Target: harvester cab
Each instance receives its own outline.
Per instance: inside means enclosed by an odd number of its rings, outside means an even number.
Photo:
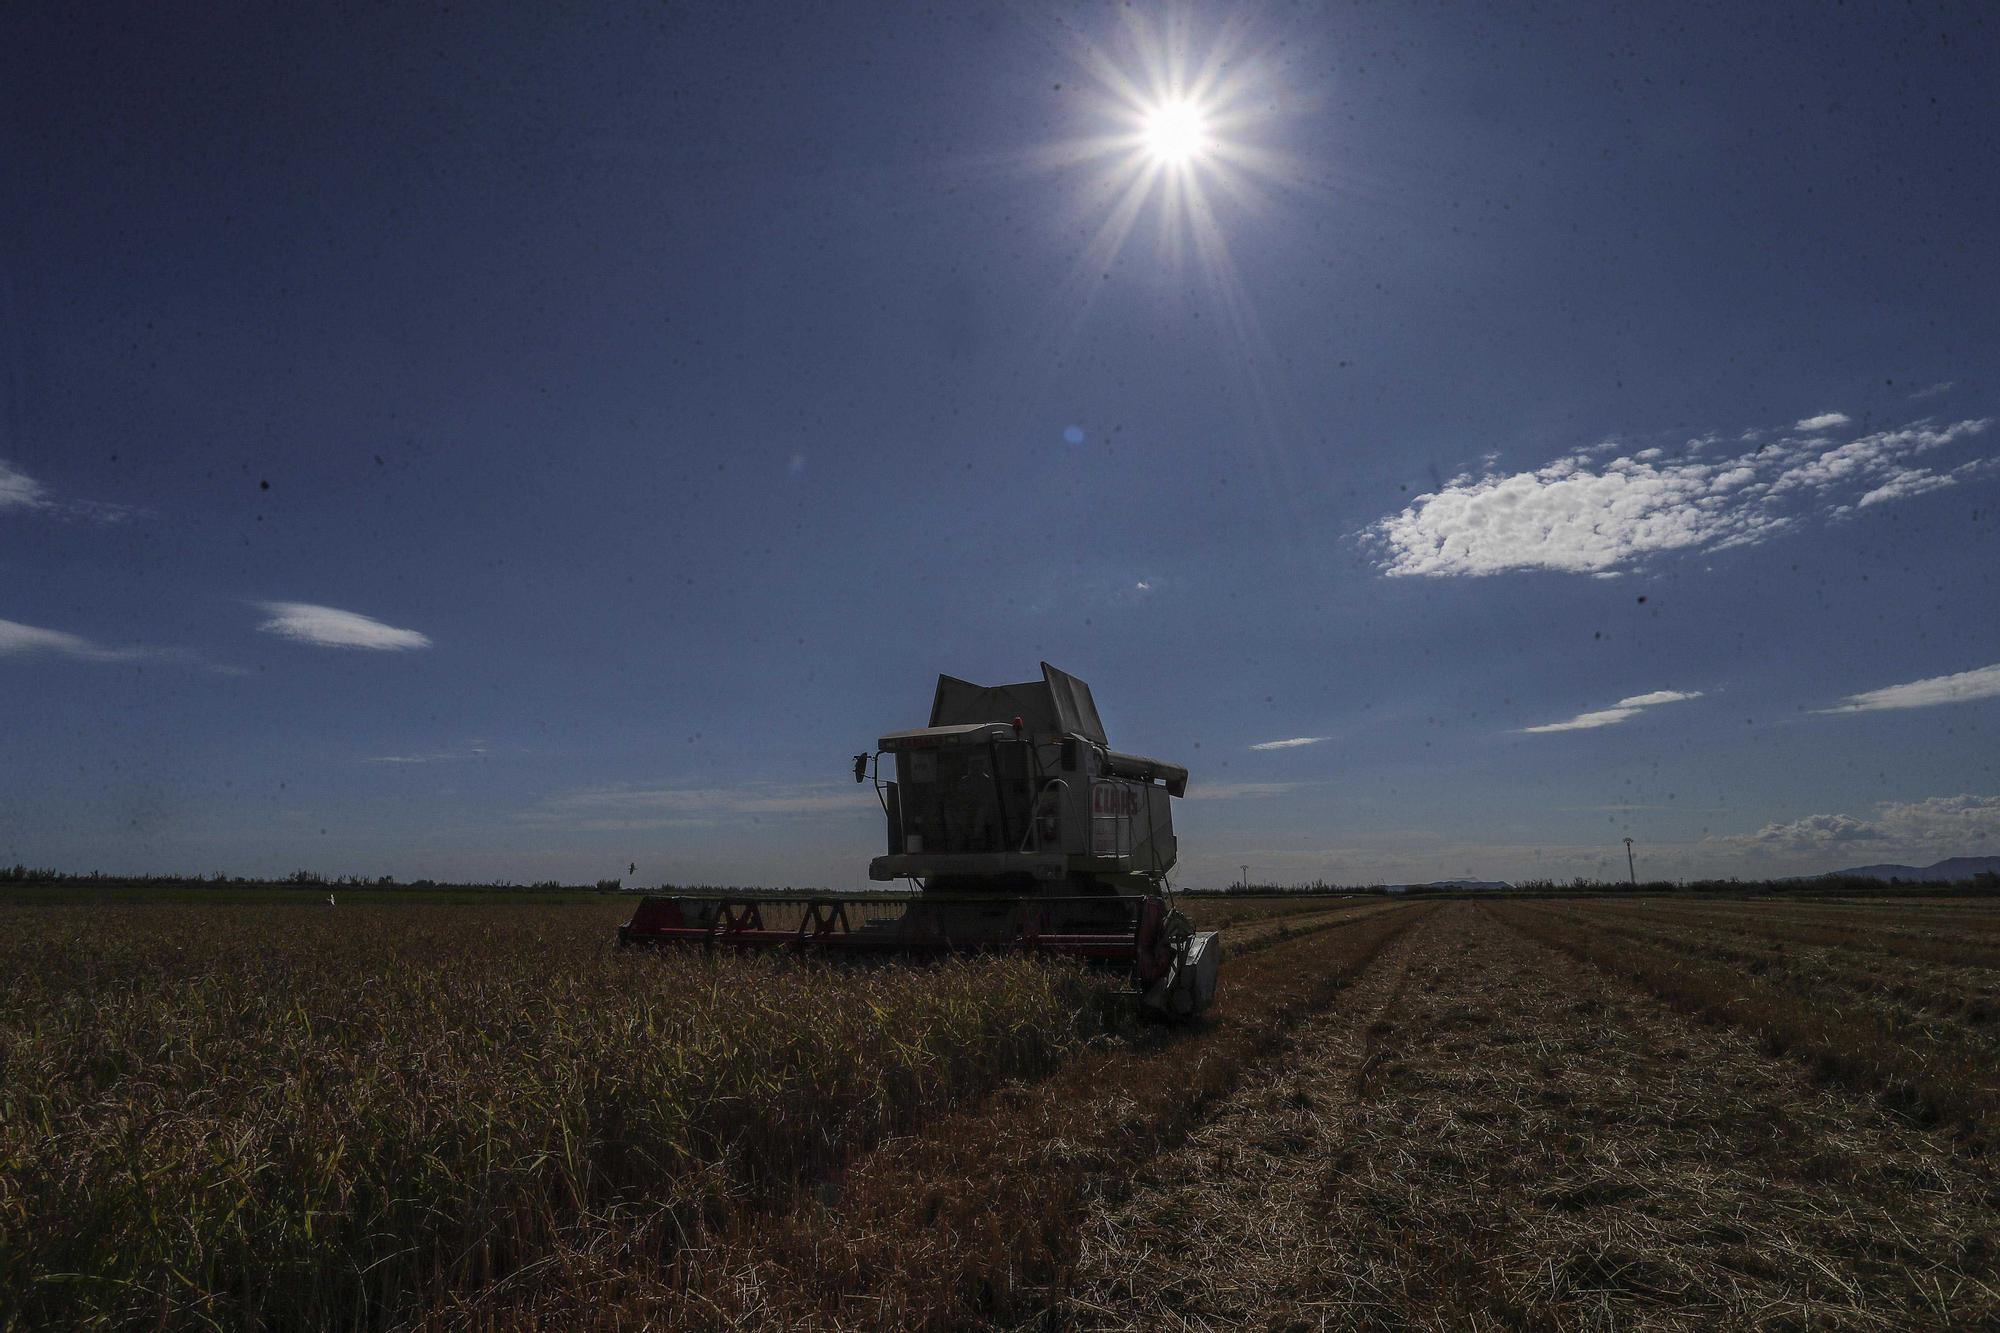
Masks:
[[[699,895],[645,899],[619,935],[621,944],[690,944],[713,949],[787,948],[810,953],[915,957],[1008,950],[1061,955],[1128,972],[1145,1010],[1163,1017],[1188,1018],[1209,1005],[1221,955],[1218,934],[1198,932],[1166,901],[1167,874],[1178,857],[1170,801],[1186,792],[1187,770],[1177,765],[1111,750],[1087,684],[1043,662],[1041,680],[988,688],[940,675],[927,726],[883,735],[874,751],[855,756],[856,781],[873,781],[886,820],[887,850],[870,863],[871,880],[912,884],[914,892],[874,892],[841,899],[822,895]]]

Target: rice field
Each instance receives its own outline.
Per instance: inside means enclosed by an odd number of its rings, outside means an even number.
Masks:
[[[18,1327],[393,1325],[434,1294],[480,1287],[532,1264],[578,1227],[671,1237],[828,1172],[859,1146],[910,1127],[931,1110],[1044,1071],[1116,1026],[1102,980],[1014,958],[929,968],[830,971],[768,960],[620,954],[607,947],[616,913],[605,909],[376,905],[35,911],[8,915],[0,962],[0,1307]]]
[[[0,905],[0,1328],[693,1328],[1970,1327],[2000,1324],[2000,902],[1685,898],[1192,901],[1198,922],[1227,925],[1223,989],[1208,1019],[1186,1031],[1137,1024],[1115,981],[1061,965],[998,957],[925,968],[849,968],[612,950],[619,901],[359,902],[332,909],[314,900]]]

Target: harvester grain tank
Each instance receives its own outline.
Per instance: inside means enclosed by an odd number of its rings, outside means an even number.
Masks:
[[[872,881],[911,883],[915,890],[836,897],[823,894],[705,894],[645,898],[618,936],[624,945],[690,945],[713,950],[787,949],[810,954],[920,958],[1007,950],[1068,957],[1127,972],[1147,1011],[1181,1019],[1202,1011],[1212,999],[1221,951],[1217,932],[1196,932],[1166,899],[1167,875],[1178,857],[1170,803],[1186,791],[1188,772],[1177,764],[1111,750],[1087,684],[1043,662],[1041,680],[990,687],[940,675],[927,726],[889,733],[853,761],[856,781],[873,783],[885,816],[888,848],[870,863]]]

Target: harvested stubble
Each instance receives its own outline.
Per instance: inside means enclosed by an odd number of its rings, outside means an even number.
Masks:
[[[1315,897],[1300,895],[1246,896],[1232,895],[1190,896],[1177,899],[1178,905],[1205,929],[1230,928],[1232,940],[1240,938],[1239,931],[1245,927],[1282,920],[1297,921],[1309,915],[1322,915],[1330,912],[1363,913],[1381,910],[1398,905],[1396,901],[1379,896]]]
[[[1943,920],[1933,919],[1939,908],[1916,908],[1893,900],[1869,906],[1852,906],[1833,914],[1814,907],[1774,908],[1760,904],[1705,904],[1698,906],[1653,901],[1643,904],[1610,903],[1594,905],[1593,911],[1616,913],[1707,931],[1725,931],[1796,943],[1809,943],[1874,955],[1888,955],[1917,962],[1994,970],[2000,966],[2000,903],[1986,903]]]
[[[1090,1202],[1126,1188],[1135,1168],[1184,1136],[1252,1064],[1286,1044],[1300,1017],[1326,1004],[1379,950],[1432,909],[1427,905],[1353,914],[1290,938],[1232,948],[1217,1005],[1205,1023],[1187,1031],[1153,1031],[1137,1041],[1078,1053],[1044,1080],[1005,1087],[981,1105],[943,1116],[864,1155],[817,1197],[788,1210],[738,1217],[733,1225],[697,1236],[681,1262],[665,1273],[637,1268],[605,1247],[565,1254],[561,1278],[532,1293],[491,1292],[434,1312],[431,1322],[442,1327],[574,1328],[720,1327],[952,1329],[1012,1324],[1048,1306],[1069,1283]]]
[[[1327,910],[1316,910],[1311,904],[1298,904],[1292,913],[1260,912],[1243,919],[1243,924],[1229,924],[1225,935],[1227,958],[1236,959],[1247,953],[1335,926],[1339,926],[1387,911],[1394,911],[1402,904],[1378,901],[1346,904]],[[1217,913],[1223,920],[1217,921],[1205,913],[1199,918],[1202,929],[1214,928],[1230,919],[1226,913]]]
[[[1943,1143],[1836,1089],[1813,1086],[1791,1062],[1770,1060],[1738,1032],[1689,1020],[1620,981],[1504,930],[1470,904],[1444,906],[1301,1033],[1294,1057],[1255,1076],[1213,1110],[1183,1150],[1154,1164],[1140,1193],[1092,1219],[1090,1259],[1067,1312],[1076,1325],[1094,1328],[1572,1329],[1750,1327],[1988,1327],[1999,1316],[2000,1202],[1987,1158],[1955,1158]]]
[[[1507,921],[1532,937],[1618,975],[1631,978],[1679,1008],[1752,1031],[1769,1053],[1803,1056],[1817,1077],[1878,1094],[1887,1105],[1924,1123],[1948,1123],[1959,1129],[1966,1147],[1983,1151],[2000,1142],[2000,1078],[1987,1043],[1977,1039],[1941,1036],[1936,1028],[1887,1003],[1844,1002],[1834,986],[1791,989],[1729,961],[1705,961],[1698,941],[1670,944],[1665,934],[1616,929],[1620,916],[1587,906],[1556,910],[1512,903],[1501,909]]]
[[[618,954],[607,947],[611,915],[604,907],[196,907],[10,911],[0,932],[0,1327],[380,1326],[404,1321],[415,1308],[546,1265],[551,1257],[613,1236],[640,1267],[766,1200],[785,1201],[871,1143],[1008,1080],[1042,1073],[1123,1019],[1103,980],[1063,967],[1003,958],[920,969],[831,970],[772,961]]]
[[[1606,932],[1709,961],[1732,963],[1793,990],[1817,996],[1823,994],[1905,1010],[1909,1023],[1925,1025],[1936,1039],[2000,1045],[2000,970],[1872,947],[1863,938],[1828,941],[1815,930],[1786,933],[1781,922],[1769,922],[1754,930],[1737,929],[1727,917],[1681,918],[1662,913],[1606,906],[1593,908],[1590,917]]]
[[[1431,935],[1429,925],[1404,932],[1382,949],[1334,1004],[1308,1018],[1294,1034],[1285,1059],[1263,1063],[1206,1113],[1182,1146],[1142,1166],[1130,1196],[1097,1200],[1082,1230],[1078,1267],[1057,1308],[1077,1328],[1257,1326],[1274,1313],[1302,1314],[1290,1291],[1302,1276],[1350,1258],[1345,1245],[1329,1247],[1319,1230],[1318,1184],[1327,1160],[1342,1151],[1347,1122],[1397,1027],[1387,1016],[1398,1006],[1414,955]],[[1325,1311],[1351,1319],[1358,1311],[1342,1305]]]

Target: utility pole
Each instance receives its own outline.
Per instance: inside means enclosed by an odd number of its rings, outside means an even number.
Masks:
[[[1241,887],[1246,893],[1248,888],[1248,866],[1245,864],[1240,866],[1242,874]]]
[[[1633,859],[1633,839],[1628,836],[1623,839],[1628,855],[1628,873],[1632,886],[1636,888],[1636,874],[1635,863]]]

